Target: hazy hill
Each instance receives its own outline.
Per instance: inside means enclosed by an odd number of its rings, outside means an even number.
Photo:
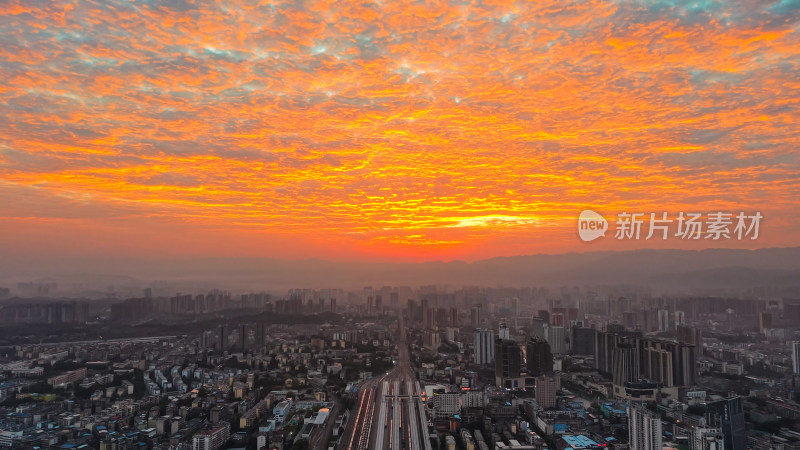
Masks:
[[[754,250],[739,250],[735,249],[610,251],[585,253],[545,254],[495,258],[468,263],[462,261],[414,263],[341,262],[317,260],[284,261],[272,259],[238,258],[163,260],[143,260],[123,259],[28,262],[0,260],[0,286],[14,287],[18,281],[56,280],[61,288],[73,285],[84,286],[88,289],[101,289],[109,285],[137,288],[162,280],[171,286],[184,286],[188,289],[214,286],[229,289],[256,289],[279,291],[294,287],[329,287],[358,288],[363,286],[445,284],[455,285],[518,286],[599,285],[634,284],[672,290],[699,288],[785,287],[800,286],[800,248],[773,248]]]

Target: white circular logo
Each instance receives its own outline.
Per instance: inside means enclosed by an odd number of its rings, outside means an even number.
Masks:
[[[600,237],[605,236],[605,234],[608,229],[608,222],[603,216],[591,210],[585,210],[581,212],[578,221],[578,230],[579,236],[582,240],[587,242],[592,241]]]

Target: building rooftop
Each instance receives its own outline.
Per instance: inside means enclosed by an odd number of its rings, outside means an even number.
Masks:
[[[599,446],[599,444],[593,440],[586,436],[582,435],[564,435],[563,438],[566,443],[573,449],[582,449]]]

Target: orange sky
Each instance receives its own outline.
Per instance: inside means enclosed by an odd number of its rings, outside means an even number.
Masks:
[[[4,1],[0,16],[0,244],[5,255],[222,256],[346,259],[478,259],[501,255],[641,248],[766,247],[800,245],[800,37],[800,7],[794,2],[574,2],[439,2],[261,1],[117,1],[28,2]],[[577,239],[576,216],[587,207],[612,217],[621,212],[761,212],[764,216],[758,241],[618,241],[609,236],[588,244]]]

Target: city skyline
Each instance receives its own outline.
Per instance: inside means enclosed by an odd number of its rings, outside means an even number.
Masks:
[[[671,0],[502,1],[480,0],[260,0],[0,0],[0,284],[0,450],[81,449],[116,450],[590,450],[800,450],[800,77],[800,0],[734,2]]]
[[[0,241],[5,257],[199,257],[245,257],[378,261],[480,260],[497,256],[649,248],[755,248],[796,246],[800,241],[798,133],[798,13],[790,3],[722,4],[610,2],[513,4],[435,3],[272,2],[258,6],[196,2],[102,2],[83,1],[46,3],[11,1],[0,14],[0,74],[7,80],[0,93],[0,197],[4,205]],[[577,238],[576,220],[583,209],[597,210],[612,219],[617,213],[760,212],[764,217],[758,240],[615,240],[609,236],[589,244]]]

